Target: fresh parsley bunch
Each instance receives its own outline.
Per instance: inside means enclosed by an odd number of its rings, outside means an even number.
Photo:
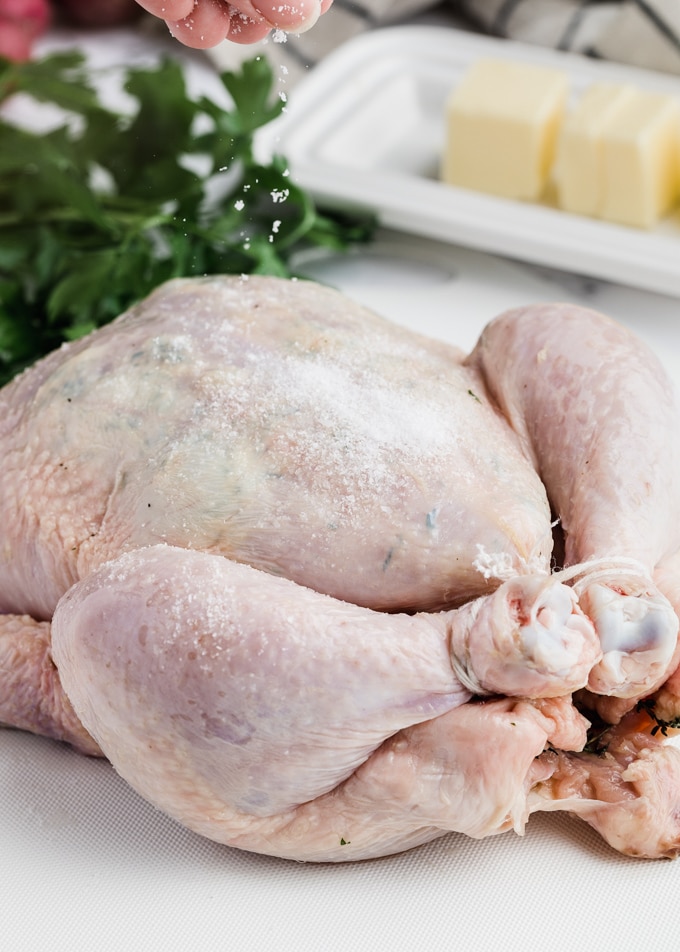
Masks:
[[[103,107],[80,52],[71,51],[20,64],[0,59],[0,102],[20,91],[64,110],[64,123],[39,135],[0,118],[0,384],[65,340],[76,338],[109,321],[162,282],[173,277],[217,273],[264,273],[289,276],[291,256],[305,246],[324,245],[339,248],[370,237],[369,220],[320,213],[309,196],[292,182],[283,157],[261,165],[253,155],[253,133],[281,113],[283,100],[272,96],[273,72],[264,57],[246,62],[239,72],[225,72],[220,77],[234,105],[227,110],[205,97],[190,99],[180,64],[168,59],[148,68],[132,68],[124,74],[124,90],[138,106],[125,116]]]

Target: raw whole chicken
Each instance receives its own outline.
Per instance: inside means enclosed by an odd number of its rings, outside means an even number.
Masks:
[[[196,832],[233,846],[301,860],[351,860],[393,853],[456,830],[477,838],[524,826],[533,811],[570,810],[591,824],[618,850],[643,857],[672,856],[680,849],[680,751],[664,741],[680,712],[678,617],[680,598],[680,419],[672,387],[655,357],[625,329],[595,312],[560,303],[510,311],[489,324],[471,355],[392,325],[333,290],[308,282],[249,276],[172,280],[110,325],[50,355],[0,391],[0,513],[0,722],[67,741],[85,753],[105,756],[140,794]]]

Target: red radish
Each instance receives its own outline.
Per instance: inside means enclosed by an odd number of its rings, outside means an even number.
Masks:
[[[0,0],[0,55],[12,60],[21,61],[30,57],[34,40],[45,32],[51,19],[50,4],[45,0]]]

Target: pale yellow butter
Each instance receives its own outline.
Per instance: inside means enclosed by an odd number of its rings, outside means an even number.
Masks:
[[[594,84],[584,94],[574,110],[566,119],[559,140],[556,173],[558,204],[566,211],[600,217],[616,223],[639,227],[651,227],[672,207],[678,198],[680,182],[680,103],[670,96],[647,92],[625,85]]]
[[[447,137],[443,155],[441,173],[442,180],[450,184],[509,198],[534,201],[540,198],[545,188],[554,158],[557,134],[563,116],[568,90],[567,75],[558,70],[522,64],[512,61],[486,59],[475,62],[452,93],[447,104],[446,115]]]
[[[575,107],[566,117],[559,135],[555,173],[558,201],[562,209],[579,215],[600,216],[602,211],[605,183],[604,137],[606,126],[635,94],[634,87],[597,82],[585,91]]]
[[[601,216],[610,221],[640,227],[650,227],[669,211],[677,199],[679,191],[680,103],[673,97],[636,90],[606,123],[603,141],[603,188]]]

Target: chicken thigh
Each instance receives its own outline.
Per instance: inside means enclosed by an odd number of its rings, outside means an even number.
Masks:
[[[478,838],[512,829],[521,832],[532,811],[568,809],[591,823],[619,850],[643,856],[672,855],[680,843],[677,809],[680,787],[680,756],[645,733],[644,715],[614,728],[606,756],[582,752],[588,725],[569,699],[473,701],[452,673],[449,654],[467,635],[471,644],[479,637],[481,658],[503,653],[507,609],[516,603],[517,580],[507,582],[494,593],[448,613],[375,614],[222,558],[165,546],[151,546],[108,563],[63,596],[53,619],[53,651],[67,691],[76,701],[79,713],[118,770],[142,795],[194,831],[238,847],[301,860],[358,860],[400,850],[455,830]],[[569,627],[580,633],[584,619],[564,606]]]
[[[677,832],[625,834],[624,812],[585,807],[583,795],[598,759],[583,753],[587,723],[570,698],[580,688],[580,707],[621,722],[611,744],[620,748],[637,701],[662,686],[678,663],[673,556],[679,548],[678,410],[660,366],[633,336],[596,313],[559,304],[510,312],[491,324],[471,355],[396,327],[325,287],[275,278],[222,278],[171,281],[111,325],[60,349],[0,391],[0,510],[5,518],[0,563],[0,722],[65,739],[87,753],[102,752],[143,795],[197,831],[233,845],[299,858],[346,859],[391,852],[454,829],[476,836],[522,826],[530,812],[562,803],[592,821],[617,848],[654,856],[677,849]],[[650,718],[616,776],[649,759],[659,776],[648,786],[680,800],[678,752],[659,747]],[[551,563],[554,515],[565,536],[565,565]],[[628,800],[635,785],[618,781]],[[676,695],[664,687],[666,711]]]

